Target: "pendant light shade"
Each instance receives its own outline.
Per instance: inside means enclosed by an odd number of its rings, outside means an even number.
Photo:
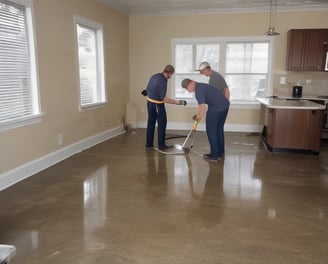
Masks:
[[[274,27],[269,27],[269,29],[266,33],[265,31],[265,35],[270,36],[280,35],[280,33],[276,32]]]
[[[269,28],[267,32],[265,32],[265,35],[270,36],[280,35],[280,33],[276,32],[275,29],[276,16],[277,10],[277,0],[274,0],[275,2],[275,4],[273,7],[273,0],[271,0],[270,1],[270,9],[269,24]]]

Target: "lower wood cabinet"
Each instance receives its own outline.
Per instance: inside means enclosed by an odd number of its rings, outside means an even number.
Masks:
[[[321,132],[323,124],[324,114],[324,110],[285,109],[268,109],[268,123],[265,138],[266,143],[270,150],[274,151],[283,150],[295,150],[314,153],[319,153],[321,142]]]

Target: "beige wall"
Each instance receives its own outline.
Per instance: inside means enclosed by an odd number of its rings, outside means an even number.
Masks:
[[[129,21],[128,16],[97,3],[93,0],[34,0],[34,15],[36,27],[37,54],[39,73],[39,78],[41,101],[41,108],[45,115],[41,123],[33,125],[0,132],[0,140],[1,144],[0,153],[0,174],[11,169],[39,158],[101,132],[122,125],[122,121],[125,111],[125,104],[128,98],[128,76],[129,51],[128,47],[129,39],[128,33]],[[73,15],[81,16],[97,22],[103,25],[104,33],[104,44],[106,75],[106,86],[109,103],[103,107],[94,110],[79,112],[79,104],[77,74],[77,64],[75,44]],[[59,133],[63,134],[64,142],[62,146],[58,146],[56,138]]]
[[[221,14],[195,15],[171,16],[130,16],[130,99],[137,104],[138,110],[138,121],[142,123],[147,121],[147,114],[145,110],[145,98],[140,95],[140,91],[146,86],[149,78],[153,73],[160,72],[165,64],[172,63],[171,46],[171,39],[176,38],[191,38],[212,37],[235,36],[263,36],[263,33],[268,30],[268,18],[269,14],[266,12],[254,13],[235,14],[231,13]],[[287,37],[287,30],[294,28],[328,28],[328,11],[313,11],[311,12],[282,12],[278,13],[277,18],[276,29],[282,34],[275,37],[275,47],[274,82],[275,88],[281,76],[286,76],[287,81],[291,81],[295,78],[293,73],[285,72]],[[247,125],[260,125],[260,110],[250,109],[231,109],[228,115],[226,125]],[[195,108],[191,109],[173,107],[168,105],[167,108],[169,123],[189,123],[191,115],[195,112]],[[311,74],[314,81],[313,86],[320,82],[320,87],[328,93],[328,85],[325,86],[328,77],[328,73]],[[290,91],[286,88],[282,92],[287,93]],[[302,78],[305,78],[306,73],[301,73]],[[312,87],[313,91],[317,92],[316,87]],[[169,86],[169,96],[172,96]],[[176,110],[179,109],[178,115]]]

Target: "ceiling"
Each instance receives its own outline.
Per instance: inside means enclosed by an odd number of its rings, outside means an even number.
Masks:
[[[164,15],[179,14],[202,13],[238,12],[267,11],[270,9],[270,0],[95,0],[98,2],[105,4],[122,12],[132,15]],[[274,9],[277,1],[277,10],[295,11],[300,10],[321,10],[323,9],[328,10],[328,0],[273,0],[273,7]]]

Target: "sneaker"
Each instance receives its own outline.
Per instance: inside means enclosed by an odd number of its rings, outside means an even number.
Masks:
[[[170,145],[171,146],[165,145],[163,146],[161,146],[157,147],[161,150],[164,150],[169,149],[174,147]]]
[[[152,149],[153,147],[153,145],[146,145],[146,149]]]
[[[217,157],[217,158],[212,156],[208,154],[204,154],[203,156],[204,160],[216,162],[217,161],[221,159]]]

